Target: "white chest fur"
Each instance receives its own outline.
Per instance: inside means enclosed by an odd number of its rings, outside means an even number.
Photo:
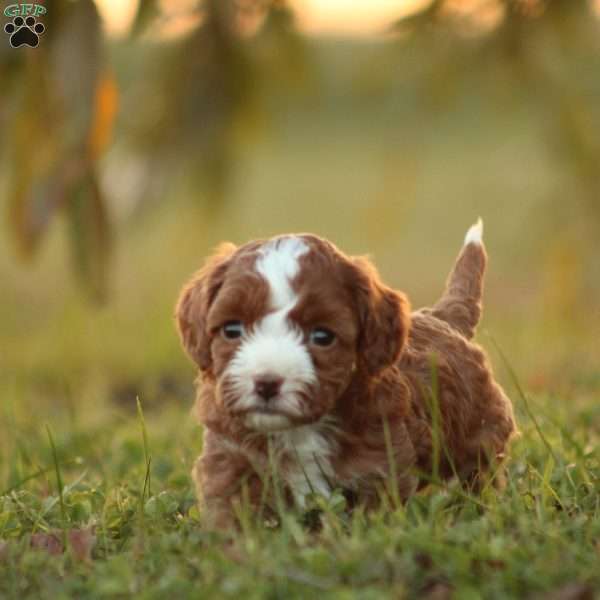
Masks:
[[[291,490],[297,505],[301,508],[305,508],[307,498],[312,492],[327,497],[331,494],[334,476],[331,464],[331,458],[336,449],[334,441],[324,434],[318,425],[308,425],[283,432],[277,435],[281,450],[285,451],[292,460],[292,465],[285,471],[284,478]]]

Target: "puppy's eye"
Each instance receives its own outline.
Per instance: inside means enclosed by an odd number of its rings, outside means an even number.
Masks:
[[[328,329],[324,328],[315,328],[310,332],[309,339],[311,343],[320,346],[329,346],[334,342],[335,338],[335,334]]]
[[[239,338],[243,335],[244,331],[244,327],[241,321],[237,321],[233,320],[225,323],[222,328],[222,332],[223,336],[227,339],[235,339]]]

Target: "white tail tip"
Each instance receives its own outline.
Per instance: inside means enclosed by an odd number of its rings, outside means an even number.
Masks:
[[[471,243],[482,244],[483,227],[483,223],[481,218],[479,218],[476,224],[472,225],[467,232],[465,238],[464,245]]]

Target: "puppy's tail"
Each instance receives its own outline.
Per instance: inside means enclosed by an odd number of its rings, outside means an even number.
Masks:
[[[487,260],[487,256],[482,242],[483,226],[482,220],[480,219],[467,232],[462,250],[458,257],[453,269],[448,278],[445,291],[441,298],[432,309],[432,314],[438,318],[446,322],[468,339],[473,337],[481,315],[482,307],[483,279]]]

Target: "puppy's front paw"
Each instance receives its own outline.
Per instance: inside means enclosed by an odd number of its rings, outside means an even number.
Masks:
[[[204,505],[200,507],[202,522],[208,531],[227,532],[235,532],[239,530],[239,521],[231,508],[223,506],[214,507]]]

